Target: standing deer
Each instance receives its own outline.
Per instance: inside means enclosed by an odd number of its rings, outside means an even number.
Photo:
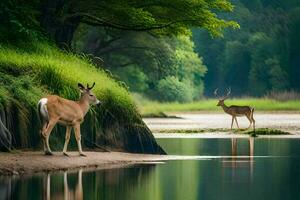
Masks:
[[[219,100],[217,106],[221,106],[223,108],[224,112],[232,116],[231,130],[232,130],[234,119],[239,130],[239,127],[236,116],[237,117],[246,116],[248,119],[250,123],[249,127],[247,128],[249,129],[253,123],[253,128],[255,132],[255,121],[253,116],[254,110],[254,108],[249,106],[239,106],[233,105],[229,106],[225,105],[224,101],[228,98],[231,92],[231,89],[229,88],[225,97],[220,98],[217,93],[218,89],[215,90],[214,93],[217,98],[219,98]]]
[[[81,97],[78,101],[74,101],[62,98],[56,95],[50,95],[46,97],[39,100],[38,105],[38,110],[42,126],[40,131],[41,133],[44,145],[44,151],[46,155],[52,155],[49,145],[49,137],[54,126],[58,123],[66,127],[65,143],[63,149],[63,154],[68,156],[67,152],[67,148],[69,141],[72,127],[74,130],[80,156],[85,156],[82,151],[81,142],[80,124],[83,122],[85,116],[89,109],[90,105],[95,105],[101,102],[95,97],[95,94],[90,90],[95,86],[95,82],[90,88],[88,84],[86,88],[80,83],[78,83],[78,87],[81,92]]]

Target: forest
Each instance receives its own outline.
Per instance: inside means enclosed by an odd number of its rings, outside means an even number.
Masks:
[[[204,77],[205,89],[205,94],[211,97],[214,88],[221,87],[231,87],[235,95],[257,96],[261,97],[271,92],[295,91],[299,91],[300,87],[299,77],[300,73],[299,42],[300,6],[300,2],[295,0],[277,0],[273,1],[265,0],[255,0],[251,1],[243,0],[233,1],[235,8],[233,13],[228,14],[225,18],[229,17],[239,23],[241,29],[237,30],[228,29],[224,33],[224,37],[212,39],[207,32],[197,29],[193,29],[193,40],[195,44],[195,50],[199,56],[202,56],[203,62],[207,68],[207,72]]]
[[[212,37],[221,37],[225,28],[239,28],[238,22],[223,18],[219,14],[233,11],[234,6],[228,0],[200,1],[179,1],[169,0],[165,1],[115,0],[111,1],[81,0],[33,0],[29,1],[15,0],[0,1],[0,115],[2,120],[0,138],[2,142],[1,148],[5,148],[5,142],[17,148],[40,148],[39,121],[36,108],[37,103],[41,97],[50,94],[55,94],[68,99],[74,100],[78,99],[79,93],[77,83],[89,84],[96,83],[94,91],[97,96],[102,102],[101,106],[93,107],[86,117],[82,130],[84,136],[83,141],[84,147],[114,149],[132,152],[165,153],[163,149],[157,144],[151,132],[142,119],[131,92],[138,92],[150,98],[166,101],[175,101],[184,102],[201,98],[205,86],[203,82],[204,75],[207,70],[199,55],[195,52],[191,28],[199,27],[208,31]],[[54,150],[62,148],[64,131],[64,127],[56,127],[53,135],[50,139],[50,143],[54,143]],[[76,143],[71,140],[71,148]]]
[[[167,101],[188,102],[201,99],[205,96],[212,97],[214,89],[231,87],[234,96],[248,96],[261,97],[269,94],[290,91],[299,91],[299,75],[300,75],[298,50],[299,42],[298,35],[300,19],[299,11],[300,3],[294,0],[285,1],[281,0],[272,1],[264,0],[249,1],[245,0],[235,0],[231,3],[235,6],[232,13],[219,13],[222,18],[239,22],[232,28],[227,29],[222,33],[214,34],[206,29],[194,27],[186,33],[169,36],[164,34],[159,36],[146,32],[140,32],[108,29],[101,27],[88,28],[86,24],[81,26],[72,45],[76,51],[83,52],[99,57],[104,68],[114,74],[115,78],[125,83],[129,90],[154,100]]]

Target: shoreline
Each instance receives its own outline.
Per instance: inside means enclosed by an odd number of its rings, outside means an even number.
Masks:
[[[160,138],[188,138],[207,139],[218,139],[237,138],[247,138],[251,137],[250,135],[240,134],[235,134],[223,132],[205,133],[156,133],[154,132],[153,134],[155,138],[159,139]],[[259,138],[278,139],[300,139],[300,134],[288,134],[286,135],[258,135],[254,138]]]
[[[53,152],[54,156],[47,156],[41,151],[23,151],[21,150],[16,152],[0,152],[0,176],[23,176],[44,173],[53,173],[63,171],[75,171],[79,169],[90,170],[98,170],[129,167],[140,164],[161,164],[167,161],[173,160],[210,159],[215,158],[215,156],[197,156],[175,155],[140,154],[120,152],[105,152],[85,151],[86,157],[79,156],[78,151],[68,151],[69,157],[63,155],[62,152]],[[209,139],[249,138],[249,135],[235,134],[221,132],[207,133],[154,133],[153,134],[155,138],[186,138]],[[289,135],[259,135],[256,139],[300,139],[300,134],[291,134]]]
[[[138,154],[119,152],[103,152],[85,151],[86,157],[79,156],[77,152],[69,152],[69,157],[62,155],[62,152],[54,152],[54,156],[47,156],[41,151],[22,151],[18,152],[8,153],[0,152],[0,175],[20,175],[33,174],[52,171],[61,171],[92,168],[97,169],[106,169],[127,167],[132,165],[139,164],[148,164],[155,163],[159,161],[163,161],[168,159],[168,156],[159,155],[151,154]]]

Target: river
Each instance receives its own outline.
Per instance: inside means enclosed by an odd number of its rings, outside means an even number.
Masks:
[[[300,199],[300,138],[294,138],[253,138],[245,137],[241,138],[219,137],[178,137],[174,134],[174,137],[158,137],[157,141],[166,151],[170,155],[176,155],[178,160],[173,160],[148,164],[142,164],[120,168],[101,170],[85,170],[53,172],[22,176],[0,176],[0,200],[5,199],[29,200],[40,199],[103,199],[111,200],[115,199],[126,200],[215,200],[251,200],[260,200],[266,199],[279,200],[283,199],[287,200]],[[144,119],[150,128],[155,131],[164,128],[188,128],[225,127],[230,125],[230,119],[223,114],[193,115],[187,114],[176,119]],[[266,127],[275,127],[291,131],[297,134],[299,130],[300,118],[299,114],[286,114],[280,115],[260,114],[256,116],[258,127],[263,126],[263,119]],[[241,126],[246,126],[248,121],[241,121]]]
[[[125,168],[90,171],[80,171],[45,173],[20,177],[0,177],[0,199],[90,199],[159,200],[192,200],[213,199],[217,200],[248,199],[286,199],[300,199],[300,192],[299,188],[300,182],[300,139],[277,139],[255,138],[223,139],[179,138],[162,138],[157,140],[169,154],[183,156],[183,160],[175,160],[158,163],[138,165]]]

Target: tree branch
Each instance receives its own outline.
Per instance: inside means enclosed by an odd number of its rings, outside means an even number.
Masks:
[[[178,23],[187,22],[196,22],[199,20],[193,19],[187,19],[177,20],[171,21],[167,23],[154,24],[147,27],[143,26],[137,26],[120,24],[112,22],[109,22],[105,20],[89,14],[87,13],[76,13],[71,15],[65,16],[65,18],[82,17],[81,20],[81,22],[89,25],[96,26],[101,26],[108,27],[121,30],[143,31],[147,31],[151,30],[160,29],[166,28]]]

